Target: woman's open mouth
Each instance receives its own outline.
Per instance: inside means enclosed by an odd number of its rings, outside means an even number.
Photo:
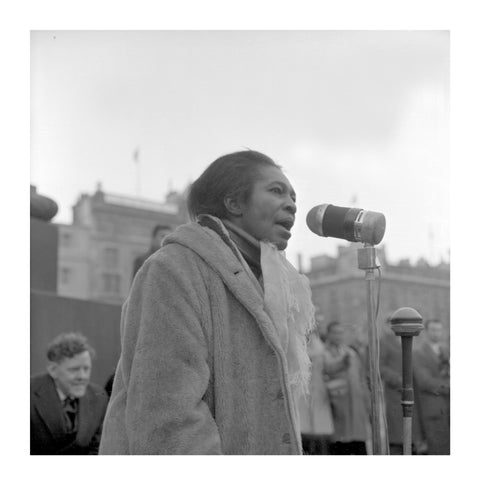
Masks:
[[[280,226],[287,234],[288,232],[288,239],[291,235],[290,231],[294,224],[294,219],[292,218],[284,218],[286,219],[279,220],[275,222],[275,225]]]

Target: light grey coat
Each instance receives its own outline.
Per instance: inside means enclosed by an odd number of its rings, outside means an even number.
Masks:
[[[136,276],[129,296],[123,307],[121,328],[122,350],[104,425],[100,449],[100,454],[301,454],[301,438],[287,376],[287,360],[276,333],[274,325],[264,309],[263,300],[240,261],[238,250],[222,226],[213,221],[215,230],[193,223],[181,226],[164,240],[164,246],[148,259]]]

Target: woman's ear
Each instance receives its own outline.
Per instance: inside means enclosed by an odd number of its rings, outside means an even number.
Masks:
[[[243,212],[243,207],[241,203],[239,202],[238,197],[230,196],[226,196],[224,199],[224,204],[226,208],[227,212],[233,216],[239,217],[242,216]]]

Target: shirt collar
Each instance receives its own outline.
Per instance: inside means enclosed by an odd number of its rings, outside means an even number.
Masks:
[[[56,390],[59,397],[62,402],[63,402],[67,399],[67,395],[58,387],[56,387]]]

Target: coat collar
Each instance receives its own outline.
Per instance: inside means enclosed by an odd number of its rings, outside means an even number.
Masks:
[[[57,392],[53,378],[49,375],[45,375],[45,377],[42,381],[41,385],[37,388],[32,397],[35,407],[53,436],[53,438],[63,436],[65,433],[65,426],[62,417],[63,410],[61,401]]]
[[[220,219],[212,216],[207,216],[207,224],[195,222],[180,226],[171,234],[164,239],[163,246],[176,243],[186,247],[193,251],[209,266],[217,273],[234,296],[249,312],[255,319],[268,342],[282,357],[286,366],[286,357],[276,330],[272,321],[265,310],[263,295],[263,290],[242,256]]]

